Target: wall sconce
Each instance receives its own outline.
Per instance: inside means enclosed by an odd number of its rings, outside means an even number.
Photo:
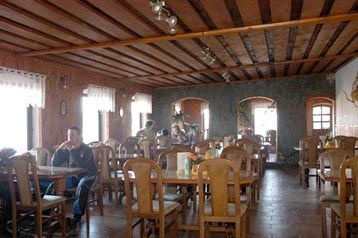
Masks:
[[[119,87],[118,89],[117,87],[117,92],[123,97],[125,98],[127,96],[125,87]]]
[[[336,78],[334,73],[331,73],[326,76],[327,81],[331,84],[335,81]]]
[[[119,108],[119,115],[122,119],[123,118],[124,112],[123,108],[121,105]]]
[[[150,3],[152,10],[152,11],[154,14],[154,18],[159,21],[165,21],[167,22],[169,26],[168,31],[171,34],[176,34],[177,32],[177,27],[176,29],[177,21],[177,17],[171,14],[164,0],[151,0]]]
[[[66,89],[68,86],[68,77],[66,75],[62,75],[60,78],[61,87],[64,89]]]
[[[358,108],[358,71],[356,77],[354,80],[352,84],[352,89],[350,94],[350,98],[349,98],[347,93],[344,90],[345,96],[346,94],[346,98],[349,102],[353,103],[354,106]]]
[[[228,70],[224,70],[226,71],[221,72],[221,75],[224,80],[226,83],[230,83],[231,81],[230,80],[230,76],[231,76],[229,71]]]

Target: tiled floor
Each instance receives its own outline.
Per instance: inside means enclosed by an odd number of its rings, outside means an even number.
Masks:
[[[260,199],[257,205],[251,209],[251,233],[247,236],[250,238],[285,238],[302,237],[313,238],[320,237],[320,218],[319,201],[320,191],[316,186],[314,177],[310,179],[310,186],[307,190],[300,186],[298,178],[298,167],[281,167],[267,169],[262,180]],[[92,211],[91,218],[90,237],[126,237],[126,207],[122,206],[116,208],[111,204],[107,202],[105,206],[105,216],[101,217],[97,210]],[[196,232],[179,232],[178,237],[197,237],[200,235]],[[80,232],[79,237],[86,237],[85,221],[83,223]],[[322,190],[330,191],[330,185],[326,184]],[[190,219],[194,219],[199,215],[190,213]],[[139,237],[139,230],[134,233],[134,237]],[[213,237],[226,237],[216,233]]]
[[[320,217],[319,202],[320,190],[316,187],[315,178],[310,178],[310,186],[307,190],[300,186],[298,178],[298,167],[281,167],[275,168],[267,169],[262,180],[260,199],[257,205],[251,211],[251,232],[249,237],[254,238],[279,238],[304,237],[311,238],[320,237]],[[114,235],[117,237],[126,237],[126,210],[124,206],[114,210],[112,205],[107,204],[104,217],[99,217],[97,212],[93,212],[91,224],[91,237],[104,237]],[[198,237],[198,233],[192,232],[180,232],[178,237]],[[330,185],[326,184],[322,190],[326,187],[326,191],[330,191]],[[195,214],[190,214],[190,218],[197,217]],[[214,237],[223,237],[216,233]],[[83,226],[81,231],[85,232],[85,226]],[[85,237],[84,233],[80,235]]]

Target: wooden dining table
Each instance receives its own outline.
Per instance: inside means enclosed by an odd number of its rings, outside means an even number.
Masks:
[[[37,174],[39,178],[48,179],[52,179],[56,182],[54,188],[56,192],[56,194],[61,195],[63,195],[65,190],[66,183],[66,179],[70,176],[82,174],[87,172],[87,170],[83,168],[70,168],[66,167],[46,166],[38,166]],[[7,177],[7,168],[3,167],[1,168],[0,169],[0,175],[3,179]]]
[[[197,185],[198,177],[195,175],[188,174],[190,175],[179,174],[178,175],[177,170],[169,170],[163,169],[162,172],[162,180],[163,184],[187,185]],[[240,184],[242,185],[249,186],[258,178],[258,174],[253,172],[241,171],[240,174]],[[178,226],[178,230],[195,231],[199,231],[199,224],[179,224]],[[135,178],[133,173],[131,171],[129,176],[130,180]],[[155,173],[152,173],[153,182],[155,181],[156,175]],[[234,181],[229,179],[228,184],[234,184]],[[204,177],[204,182],[205,180],[205,175]],[[195,216],[197,215],[192,215]]]

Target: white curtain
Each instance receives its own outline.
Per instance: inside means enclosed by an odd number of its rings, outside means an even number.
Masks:
[[[16,100],[18,103],[27,107],[30,105],[34,107],[45,108],[45,84],[46,76],[44,75],[18,70],[4,67],[0,67],[0,94],[2,97],[7,99],[6,102],[10,103]]]
[[[92,106],[98,110],[103,112],[107,112],[109,111],[114,112],[115,110],[115,90],[116,89],[112,88],[103,87],[95,85],[89,85],[88,89],[87,90],[87,95],[90,100],[94,102]]]
[[[148,94],[140,93],[136,93],[134,97],[134,100],[137,108],[140,113],[152,113],[152,96]]]

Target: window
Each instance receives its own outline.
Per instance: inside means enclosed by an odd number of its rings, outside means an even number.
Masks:
[[[329,129],[331,125],[331,107],[326,105],[317,105],[312,108],[313,124],[313,128],[314,130],[325,129]]]
[[[15,149],[18,153],[22,153],[34,146],[38,146],[38,133],[39,129],[38,124],[38,116],[36,108],[44,108],[45,104],[45,82],[46,76],[4,67],[0,67],[0,108],[1,112],[0,123],[0,129],[2,136],[0,136],[0,149],[4,147],[10,147]]]
[[[84,95],[82,99],[83,119],[83,139],[85,143],[89,143],[95,141],[101,141],[107,139],[104,135],[106,134],[104,129],[107,129],[106,122],[107,113],[104,112],[114,111],[115,105],[115,91],[113,88],[109,88],[93,85],[89,85],[89,87],[84,91]]]
[[[152,113],[152,96],[147,94],[141,93],[137,93],[133,96],[131,105],[132,125],[132,135],[135,136],[136,134],[144,125],[143,115],[147,115]]]

